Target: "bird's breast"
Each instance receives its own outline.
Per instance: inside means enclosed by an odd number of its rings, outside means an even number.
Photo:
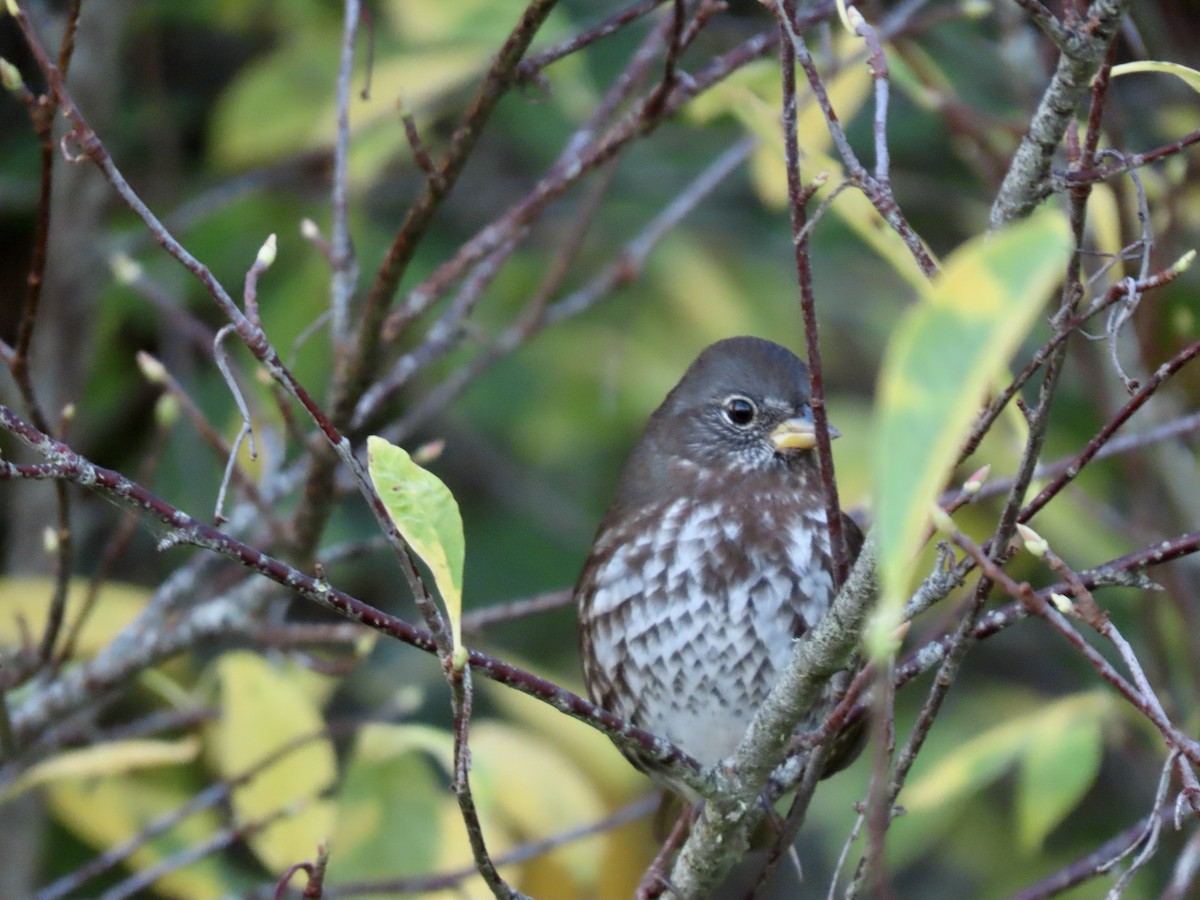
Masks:
[[[821,507],[788,495],[750,493],[732,503],[680,498],[620,517],[620,525],[605,529],[598,538],[580,587],[580,618],[591,660],[585,660],[585,676],[598,702],[646,729],[665,736],[704,763],[714,762],[731,752],[792,652],[792,641],[826,613],[832,593],[827,536]]]

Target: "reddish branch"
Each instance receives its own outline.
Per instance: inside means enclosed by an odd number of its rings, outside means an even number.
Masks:
[[[846,544],[832,454],[816,313],[816,302],[807,234],[807,199],[801,179],[799,146],[797,130],[796,61],[794,45],[788,38],[789,24],[781,21],[782,124],[783,128],[790,216],[793,239],[794,263],[799,290],[810,379],[811,405],[816,432],[826,523],[833,560],[834,591],[842,585],[848,574],[849,556]],[[794,16],[795,8],[786,2],[775,13],[780,16]]]
[[[1056,177],[1052,182],[1053,190],[1060,191],[1077,185],[1092,184],[1102,182],[1124,173],[1179,153],[1183,150],[1200,142],[1200,128],[1178,139],[1153,150],[1140,153],[1120,153],[1118,162],[1107,166],[1092,166],[1074,169]]]
[[[1159,368],[1088,443],[1071,462],[1068,467],[1038,494],[1021,512],[1021,521],[1028,521],[1068,484],[1076,478],[1082,470],[1125,422],[1146,403],[1162,384],[1200,353],[1200,340],[1187,346]]]
[[[13,349],[4,348],[4,358],[32,421],[44,431],[52,431],[49,420],[39,401],[33,384],[29,365],[47,266],[51,220],[55,146],[53,129],[60,102],[53,91],[36,96],[23,87],[16,92],[26,102],[39,146],[40,171],[38,201],[30,266],[26,279],[26,293]],[[65,616],[72,557],[72,538],[70,500],[65,484],[55,483],[56,521],[51,550],[54,560],[54,579],[45,628],[41,637],[38,658],[43,667],[51,663]],[[64,30],[57,61],[57,68],[65,79],[73,53],[82,0],[71,0],[66,11]]]
[[[450,659],[442,657],[443,669],[451,689],[454,724],[454,771],[451,788],[458,802],[477,870],[497,900],[530,900],[526,895],[514,890],[499,873],[489,853],[471,788],[470,767],[469,729],[473,703],[473,695],[470,667],[457,668]]]
[[[918,234],[907,221],[896,202],[888,179],[874,176],[862,165],[850,144],[815,63],[801,35],[801,28],[796,17],[794,0],[776,0],[777,16],[785,33],[784,38],[792,44],[796,59],[804,70],[815,100],[821,110],[833,142],[849,174],[849,179],[868,199],[888,225],[903,241],[924,274],[930,278],[937,270],[937,265]],[[881,143],[886,146],[885,125],[887,88],[886,67],[878,62],[873,72],[877,96],[883,98],[882,105],[877,108],[874,123],[877,149]],[[877,164],[887,166],[886,150],[877,153]]]
[[[1042,618],[1066,639],[1093,667],[1103,680],[1114,686],[1123,697],[1160,731],[1169,747],[1178,751],[1194,765],[1200,766],[1200,744],[1182,733],[1166,716],[1157,698],[1140,690],[1119,674],[1109,662],[1085,640],[1063,615],[1044,596],[1033,590],[1028,583],[1016,581],[998,565],[976,544],[959,531],[950,536],[954,543],[972,557],[990,581],[996,584],[1026,607],[1029,612]],[[1110,626],[1099,631],[1112,641],[1112,632]],[[1197,798],[1198,810],[1200,812],[1200,798]]]
[[[529,56],[520,63],[517,69],[517,77],[522,80],[532,80],[538,77],[542,69],[561,59],[574,53],[619,30],[638,19],[646,16],[668,0],[639,0],[623,10],[613,15],[596,25],[544,50]]]

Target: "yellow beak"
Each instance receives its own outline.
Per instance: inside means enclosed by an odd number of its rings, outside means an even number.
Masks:
[[[770,433],[769,439],[778,451],[795,450],[807,450],[812,449],[817,445],[814,423],[806,419],[793,418],[783,421]],[[830,425],[829,430],[830,439],[838,438],[841,434]]]

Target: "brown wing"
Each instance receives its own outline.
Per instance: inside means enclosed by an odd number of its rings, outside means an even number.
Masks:
[[[843,533],[848,559],[848,564],[851,568],[859,556],[864,540],[863,532],[855,520],[843,511],[842,515]]]
[[[867,736],[866,717],[843,729],[835,739],[826,758],[820,777],[826,778],[842,770],[855,761],[865,745]],[[842,512],[843,531],[849,566],[853,566],[859,555],[865,538],[856,520]],[[840,681],[843,690],[848,685],[850,673],[842,673],[834,678]]]

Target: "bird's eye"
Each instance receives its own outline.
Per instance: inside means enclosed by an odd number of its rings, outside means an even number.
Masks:
[[[756,414],[756,408],[753,402],[743,396],[734,396],[729,398],[724,402],[723,411],[725,418],[732,424],[739,427],[746,427],[752,423]]]

